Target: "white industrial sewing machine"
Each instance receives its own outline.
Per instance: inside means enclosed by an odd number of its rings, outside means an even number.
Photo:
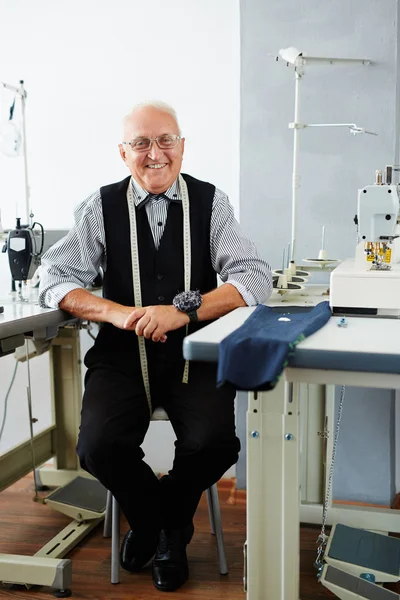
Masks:
[[[399,198],[400,186],[392,183],[393,167],[387,166],[383,182],[381,171],[376,171],[376,184],[366,186],[358,191],[357,213],[355,220],[358,227],[358,240],[355,258],[345,260],[331,273],[330,288],[330,304],[334,314],[362,315],[400,317],[400,228],[399,221],[400,203]]]

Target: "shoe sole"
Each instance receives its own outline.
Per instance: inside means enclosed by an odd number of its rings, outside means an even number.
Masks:
[[[181,588],[188,580],[187,578],[186,580],[185,580],[177,586],[171,588],[171,587],[157,585],[153,580],[153,583],[154,587],[160,591],[167,592],[172,592],[177,590]]]
[[[122,562],[120,562],[120,565],[125,571],[133,573],[137,573],[140,572],[147,566],[152,562],[155,556],[155,552],[142,566],[138,566],[133,568],[130,568],[122,564]]]

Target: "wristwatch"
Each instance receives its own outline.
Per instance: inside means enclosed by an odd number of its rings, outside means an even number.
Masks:
[[[195,291],[189,291],[178,293],[173,299],[173,305],[179,310],[186,313],[189,316],[190,322],[194,322],[198,321],[197,310],[202,304],[202,297],[200,292],[197,290]]]

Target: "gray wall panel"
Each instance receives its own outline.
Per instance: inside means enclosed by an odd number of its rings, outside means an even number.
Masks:
[[[291,241],[291,187],[293,132],[287,128],[294,115],[294,73],[282,63],[274,60],[280,48],[295,46],[309,55],[371,58],[375,63],[369,67],[355,66],[307,66],[301,91],[301,121],[312,123],[354,122],[380,134],[376,136],[353,136],[343,129],[311,129],[300,132],[300,182],[298,215],[297,259],[315,257],[319,251],[322,225],[326,225],[326,246],[330,257],[342,259],[354,255],[356,235],[353,219],[356,209],[357,188],[373,182],[375,170],[395,161],[398,112],[398,0],[340,0],[321,2],[317,0],[241,0],[241,126],[240,219],[244,228],[256,242],[260,252],[276,268],[280,267],[283,247]],[[393,490],[394,475],[390,480],[394,467],[394,443],[391,423],[394,401],[391,394],[379,392],[385,400],[378,405],[374,399],[376,390],[361,394],[356,390],[348,390],[334,491],[337,497],[381,503],[388,503]],[[245,450],[237,468],[238,486],[245,485]],[[238,412],[238,434],[245,440],[245,423],[241,407]],[[346,486],[351,479],[355,485]]]

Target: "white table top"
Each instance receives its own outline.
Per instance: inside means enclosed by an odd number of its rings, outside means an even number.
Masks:
[[[338,327],[339,317],[332,317],[325,326],[297,345],[295,354],[289,363],[291,367],[375,372],[400,374],[400,319],[391,319],[360,317],[347,317],[348,327]],[[219,342],[237,328],[241,326],[255,307],[237,308],[228,314],[209,325],[185,338],[183,348],[184,357],[190,360],[200,360],[214,362],[218,361],[218,348]],[[291,310],[287,305],[286,310]]]
[[[42,339],[52,337],[57,333],[58,326],[76,320],[66,313],[59,309],[55,309],[41,308],[37,303],[37,291],[31,291],[28,297],[30,301],[26,302],[19,301],[16,294],[11,294],[0,299],[0,306],[4,306],[4,312],[0,313],[0,340],[29,332],[37,332],[37,336]]]

